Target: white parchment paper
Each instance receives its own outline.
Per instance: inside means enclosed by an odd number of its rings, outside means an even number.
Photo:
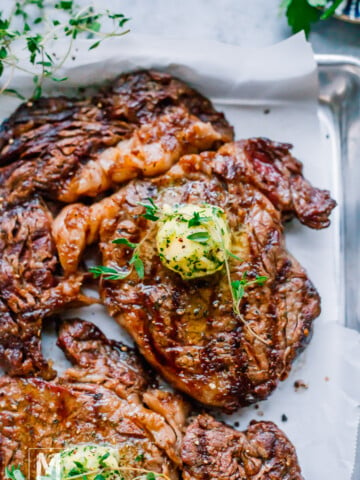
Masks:
[[[218,108],[222,109],[235,128],[237,139],[252,136],[267,136],[275,140],[293,143],[295,155],[304,163],[306,176],[317,186],[330,189],[336,199],[338,182],[334,175],[334,169],[328,155],[317,114],[317,73],[312,51],[301,34],[277,45],[263,49],[247,49],[199,40],[186,40],[130,34],[126,37],[105,43],[89,55],[87,50],[88,44],[83,43],[73,63],[69,62],[62,73],[70,78],[65,85],[57,85],[55,91],[49,87],[48,93],[62,93],[75,87],[98,83],[108,80],[123,72],[140,68],[153,68],[166,71],[186,81],[212,99]],[[334,211],[332,227],[322,231],[309,230],[295,221],[287,229],[287,244],[289,249],[305,267],[322,297],[322,315],[316,320],[314,336],[309,346],[296,362],[290,376],[269,399],[222,419],[244,430],[251,419],[272,420],[284,430],[295,445],[306,480],[350,480],[354,461],[356,436],[360,399],[360,334],[345,328],[342,314],[339,282],[339,231],[338,212]],[[67,313],[93,321],[111,338],[131,341],[99,305]],[[44,353],[47,358],[54,358],[59,372],[66,368],[67,363],[61,352],[55,345],[56,338],[49,324],[44,334]],[[15,108],[17,101],[3,96],[0,100],[0,114],[4,118]],[[31,80],[23,75],[18,75],[13,86],[31,93]],[[309,387],[296,391],[293,384],[299,379]]]

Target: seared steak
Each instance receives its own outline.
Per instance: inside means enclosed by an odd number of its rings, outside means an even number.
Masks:
[[[115,145],[122,139],[129,137],[135,129],[152,121],[179,105],[185,116],[192,115],[202,125],[212,124],[216,134],[211,143],[207,142],[204,149],[232,140],[233,131],[221,113],[216,112],[210,102],[188,86],[166,74],[154,72],[136,72],[122,76],[109,87],[104,89],[95,96],[84,100],[69,99],[62,97],[42,99],[21,105],[15,112],[0,128],[0,164],[8,165],[0,170],[1,195],[7,203],[16,203],[22,201],[37,192],[48,198],[72,201],[82,195],[93,195],[103,190],[94,188],[90,192],[80,189],[71,189],[70,195],[68,184],[74,175],[81,177],[81,171],[89,160],[97,159],[104,148]],[[85,168],[84,175],[86,182],[88,173]]]
[[[4,467],[11,465],[20,465],[24,473],[28,473],[28,459],[34,457],[38,451],[28,450],[32,448],[61,449],[81,443],[107,443],[117,445],[121,451],[125,465],[163,473],[176,480],[180,469],[183,480],[231,479],[248,480],[259,478],[279,480],[302,480],[294,449],[286,436],[271,423],[261,422],[250,426],[247,432],[240,433],[216,421],[208,415],[201,415],[192,420],[183,438],[184,422],[189,409],[180,397],[164,390],[159,390],[149,384],[149,379],[136,352],[120,343],[109,340],[92,324],[79,320],[72,320],[61,324],[59,343],[74,364],[58,382],[48,382],[37,379],[16,379],[8,377],[0,377],[0,480],[4,479]],[[139,472],[126,472],[126,479],[138,478]],[[33,463],[30,480],[34,479]]]
[[[0,377],[0,480],[4,478],[3,473],[6,465],[21,464],[25,474],[28,470],[27,460],[30,448],[63,448],[81,443],[106,443],[120,445],[127,466],[165,473],[173,479],[177,478],[177,466],[181,464],[180,453],[183,428],[188,409],[186,404],[179,395],[157,390],[150,385],[141,361],[133,350],[118,342],[110,341],[92,324],[79,320],[67,321],[61,326],[59,343],[67,355],[74,363],[74,367],[65,372],[64,376],[54,383],[32,378],[28,379]],[[148,396],[151,404],[149,409],[145,404]],[[140,454],[141,460],[135,460]]]
[[[89,196],[93,197],[104,191],[112,189],[117,185],[138,176],[154,176],[165,172],[183,155],[187,153],[196,153],[210,149],[222,139],[220,135],[211,124],[202,122],[182,107],[167,108],[167,113],[161,115],[150,123],[146,124],[135,130],[129,139],[122,140],[115,146],[104,150],[79,169],[74,176],[69,179],[59,192],[58,199],[65,202],[75,201],[81,196]]]
[[[256,480],[273,480],[277,479],[288,480],[302,480],[301,472],[299,467],[295,450],[285,435],[272,422],[252,422],[246,431],[239,432],[217,421],[208,415],[198,415],[187,429],[182,448],[183,472],[183,480]]]
[[[151,71],[140,71],[122,75],[110,85],[109,89],[103,89],[99,96],[94,97],[103,104],[106,118],[110,121],[124,119],[129,122],[145,124],[165,112],[170,106],[183,106],[193,115],[206,123],[211,123],[221,136],[224,142],[230,141],[233,137],[233,129],[229,124],[222,113],[216,111],[210,101],[188,85],[166,73]]]
[[[0,135],[0,143],[4,145],[0,153],[0,163],[7,165],[0,169],[1,194],[7,203],[14,204],[25,200],[37,192],[48,198],[57,199],[62,186],[66,183],[83,164],[89,160],[94,152],[115,144],[122,138],[131,133],[132,128],[124,122],[109,124],[103,120],[103,115],[100,109],[90,101],[80,102],[59,98],[40,99],[29,106],[23,104],[2,127]]]
[[[52,448],[61,449],[81,443],[107,443],[121,446],[121,452],[129,466],[148,469],[168,474],[177,479],[176,469],[167,457],[163,450],[167,443],[172,444],[174,437],[171,428],[165,425],[162,417],[142,407],[130,404],[116,396],[112,391],[98,385],[86,384],[61,385],[34,378],[26,379],[3,377],[0,380],[0,436],[1,440],[0,469],[0,479],[4,479],[4,468],[8,465],[21,465],[24,475],[28,474],[28,456],[30,448]],[[143,453],[146,460],[142,462],[136,462],[134,458]],[[35,472],[32,470],[31,480],[35,479]]]
[[[104,266],[126,268],[132,252],[126,245],[116,245],[111,242],[119,236],[137,244],[146,236],[147,240],[141,245],[139,254],[145,264],[145,276],[141,280],[134,271],[122,281],[102,281],[101,286],[102,298],[110,313],[132,336],[147,360],[173,385],[202,403],[230,411],[267,397],[279,381],[287,377],[293,360],[310,338],[312,322],[320,313],[320,298],[302,267],[285,249],[282,220],[296,214],[303,222],[318,228],[325,226],[334,203],[327,192],[315,189],[302,177],[300,164],[289,154],[287,146],[259,139],[240,142],[223,146],[218,152],[183,157],[167,174],[152,180],[134,180],[111,197],[89,207],[78,204],[67,207],[58,220],[58,248],[76,265],[85,244],[95,241],[99,232]],[[258,275],[269,277],[265,285],[252,285],[241,303],[241,312],[245,323],[233,313],[231,295],[225,270],[199,280],[185,280],[162,265],[155,245],[156,225],[142,216],[144,209],[140,204],[150,197],[160,210],[165,205],[206,202],[224,208],[232,235],[233,252],[244,261],[231,260],[231,280],[241,280],[246,271],[250,281]],[[298,201],[298,190],[292,188],[293,184],[303,185],[306,195],[300,196],[308,201]],[[263,173],[266,168],[272,172],[273,184],[269,188]],[[257,143],[259,152],[253,151]]]
[[[7,210],[3,210],[1,214],[0,249],[0,362],[11,375],[41,375],[45,378],[51,378],[56,374],[41,354],[40,338],[42,322],[45,317],[60,310],[66,305],[78,299],[80,290],[82,274],[75,274],[65,278],[58,274],[58,268],[55,248],[51,235],[51,214],[41,200],[36,198]]]

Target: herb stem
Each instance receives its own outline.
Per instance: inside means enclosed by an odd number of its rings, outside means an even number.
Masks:
[[[1,87],[0,91],[0,95],[2,95],[3,94],[6,89],[7,91],[8,86],[10,85],[13,78],[14,73],[15,69],[15,66],[13,65],[11,65],[11,69],[9,74],[8,77],[8,78],[5,82]]]
[[[45,78],[50,78],[54,81],[61,81],[53,75],[64,65],[71,54],[77,37],[93,38],[98,37],[97,41],[90,45],[89,50],[94,49],[106,39],[126,35],[130,29],[124,29],[124,25],[129,19],[122,14],[112,13],[107,9],[97,11],[90,5],[79,8],[73,0],[61,1],[55,4],[41,0],[18,0],[14,5],[6,19],[0,11],[0,79],[8,68],[19,70],[32,75],[34,85],[33,98],[39,98],[42,92],[42,87]],[[25,59],[22,55],[18,57],[12,47],[18,41],[23,41],[32,67],[27,68],[21,65]],[[13,78],[13,72],[10,72],[9,77],[0,86],[0,94],[9,91],[21,96],[18,92],[7,88],[11,83]],[[61,45],[66,40],[67,47],[64,54],[57,56],[50,53],[56,47],[56,43]],[[104,18],[111,19],[112,31],[101,31],[102,25],[100,21]],[[34,19],[31,18],[29,9],[36,5],[39,11]],[[52,13],[54,6],[61,16],[65,14],[68,18],[60,20]],[[15,20],[22,22],[22,26],[14,25]]]
[[[248,329],[250,333],[262,343],[269,346],[270,342],[265,340],[261,337],[251,328],[249,324],[245,319],[240,310],[240,305],[241,299],[239,300],[236,299],[232,285],[231,275],[229,263],[229,256],[225,247],[223,243],[224,260],[227,278],[229,287],[231,294],[233,306],[233,311],[236,316],[244,325]],[[247,285],[257,283],[255,279],[254,281],[248,282]]]

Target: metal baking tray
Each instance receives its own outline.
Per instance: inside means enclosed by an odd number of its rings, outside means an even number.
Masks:
[[[319,113],[321,124],[327,140],[330,142],[329,155],[329,167],[334,170],[335,194],[339,204],[337,213],[339,217],[338,228],[338,256],[337,260],[338,274],[337,280],[341,302],[340,309],[345,326],[360,331],[360,288],[358,279],[360,271],[360,60],[352,57],[329,55],[317,55],[316,59],[319,67]]]
[[[340,310],[344,324],[348,327],[360,331],[360,288],[358,279],[360,271],[360,60],[352,57],[329,55],[317,55],[316,59],[319,67],[319,113],[321,125],[328,144],[329,162],[329,168],[333,168],[334,187],[335,193],[339,203],[337,215],[339,215],[338,228],[338,251],[336,260],[338,277],[337,282],[339,290]],[[360,424],[359,424],[355,463],[353,473],[352,480],[360,480]]]

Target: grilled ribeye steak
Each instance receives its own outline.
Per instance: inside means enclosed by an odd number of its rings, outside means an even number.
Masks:
[[[108,146],[116,144],[119,140],[132,133],[132,128],[124,122],[110,124],[104,121],[101,109],[92,103],[91,99],[83,102],[60,97],[42,99],[20,106],[10,118],[3,124],[0,134],[0,143],[3,147],[0,153],[0,164],[6,165],[0,169],[1,195],[7,203],[12,204],[20,203],[30,197],[36,192],[48,198],[57,199],[62,187],[94,153]]]
[[[95,98],[101,102],[104,108],[106,117],[111,121],[115,119],[125,119],[130,122],[144,124],[164,113],[169,106],[182,106],[205,123],[211,123],[221,136],[224,142],[229,141],[233,138],[233,129],[229,124],[222,113],[216,111],[210,101],[186,84],[166,73],[154,71],[139,71],[122,75],[110,85],[110,88],[104,90]]]
[[[232,138],[232,129],[221,114],[216,112],[209,101],[181,82],[168,75],[154,72],[139,72],[119,77],[113,84],[93,97],[84,100],[68,99],[64,97],[41,99],[21,105],[0,129],[0,207],[4,239],[0,247],[4,273],[0,279],[5,288],[0,300],[2,338],[0,342],[0,357],[5,363],[10,374],[42,375],[49,379],[54,373],[41,356],[39,339],[42,319],[75,298],[79,292],[80,278],[77,274],[77,265],[67,264],[68,277],[65,283],[55,276],[60,271],[50,234],[51,214],[44,214],[45,205],[28,207],[38,194],[47,199],[65,202],[72,202],[80,196],[94,196],[140,174],[153,175],[166,171],[184,153],[199,152],[225,142]],[[19,230],[20,236],[10,248],[14,250],[15,258],[7,243],[8,228]],[[36,246],[26,244],[24,239],[28,231]],[[38,280],[42,261],[44,261],[43,280]],[[66,252],[59,250],[60,259],[66,258]],[[18,301],[15,306],[13,298],[16,288]],[[23,280],[19,278],[26,268],[26,275]],[[41,250],[36,252],[37,244],[41,244]],[[34,220],[26,218],[28,214],[34,216]],[[23,257],[27,262],[21,265]],[[16,260],[19,268],[13,265]]]
[[[178,469],[183,470],[180,476],[184,479],[206,480],[210,478],[221,480],[229,478],[251,480],[256,472],[272,472],[271,480],[288,480],[287,472],[292,472],[292,480],[301,480],[294,449],[285,435],[271,423],[261,422],[249,428],[248,432],[240,433],[216,421],[208,415],[201,415],[192,420],[183,437],[188,407],[181,397],[149,384],[149,377],[135,351],[118,342],[109,340],[91,323],[75,319],[61,323],[59,344],[74,364],[57,382],[48,382],[36,379],[17,379],[6,377],[0,378],[0,480],[4,478],[4,466],[21,464],[23,472],[27,473],[29,448],[62,448],[80,443],[107,443],[119,445],[125,461],[128,465],[167,474],[173,479],[178,478]],[[228,477],[230,465],[229,456],[236,456],[236,461],[232,460],[236,472],[244,472],[243,476]],[[212,477],[209,472],[209,461],[214,464]]]
[[[0,129],[0,164],[7,165],[0,170],[1,195],[10,203],[17,203],[37,192],[48,198],[72,201],[82,195],[95,195],[112,185],[113,178],[103,184],[101,188],[84,189],[80,186],[77,190],[68,185],[74,175],[81,177],[81,172],[90,160],[96,161],[103,150],[117,144],[121,139],[128,138],[137,127],[154,121],[175,107],[179,107],[185,118],[190,116],[203,126],[210,125],[216,134],[211,142],[207,141],[203,149],[232,140],[233,132],[223,115],[215,110],[209,101],[188,86],[166,74],[154,72],[136,72],[120,76],[110,87],[104,89],[95,96],[84,100],[68,99],[63,97],[47,98],[21,105],[9,119],[5,121]],[[89,180],[89,173],[85,168],[84,172],[85,182]],[[202,151],[197,149],[190,151]]]
[[[223,146],[218,152],[183,157],[167,174],[152,180],[135,180],[111,197],[89,207],[78,204],[70,206],[59,217],[58,247],[76,264],[86,243],[94,241],[99,232],[104,266],[126,268],[133,251],[126,246],[112,244],[113,239],[123,237],[136,244],[146,237],[138,252],[145,266],[145,276],[140,280],[134,270],[125,280],[101,282],[102,298],[110,313],[132,336],[147,360],[173,385],[202,403],[232,411],[241,406],[266,398],[279,382],[287,377],[293,360],[310,338],[312,320],[320,313],[320,298],[302,267],[285,249],[282,220],[294,215],[317,229],[325,226],[334,203],[327,192],[315,189],[302,177],[299,163],[290,156],[286,145],[253,139]],[[156,225],[142,216],[144,209],[140,204],[150,197],[160,210],[164,205],[209,203],[224,208],[232,235],[233,252],[244,261],[230,260],[232,280],[241,280],[246,271],[249,281],[257,276],[268,276],[265,286],[253,285],[241,303],[241,310],[246,326],[233,312],[230,290],[224,270],[203,279],[185,280],[162,265],[155,245]],[[264,176],[264,168],[273,169],[279,179],[268,192]],[[291,189],[293,182],[304,187],[306,201],[298,201],[299,191]],[[258,154],[253,150],[257,142],[259,147]]]
[[[158,415],[122,400],[111,391],[103,387],[91,384],[61,385],[34,378],[27,379],[4,377],[0,379],[0,429],[1,447],[0,466],[1,470],[0,479],[4,479],[4,468],[8,465],[21,465],[24,474],[28,475],[28,453],[30,448],[41,449],[62,449],[81,443],[106,444],[121,445],[121,453],[129,466],[163,472],[177,478],[175,467],[160,447],[156,445],[158,439],[154,440],[152,428],[161,440],[167,440],[167,434],[173,437],[172,430],[165,425],[162,430],[157,423],[163,419]],[[146,461],[136,463],[135,458],[140,454],[144,454]],[[29,478],[36,479],[34,470]],[[30,451],[34,454],[40,451]]]
[[[252,422],[246,431],[239,432],[217,421],[208,415],[198,415],[187,429],[182,448],[183,472],[183,480],[242,480],[249,479],[273,480],[277,479],[288,480],[302,480],[301,472],[299,467],[295,450],[285,435],[272,422]]]
[[[0,362],[11,375],[41,375],[45,378],[51,378],[56,374],[41,354],[40,338],[42,322],[45,317],[60,310],[68,304],[75,301],[79,296],[82,274],[75,274],[65,278],[58,274],[58,264],[54,243],[51,236],[51,214],[41,200],[36,198],[1,212],[0,249]]]

